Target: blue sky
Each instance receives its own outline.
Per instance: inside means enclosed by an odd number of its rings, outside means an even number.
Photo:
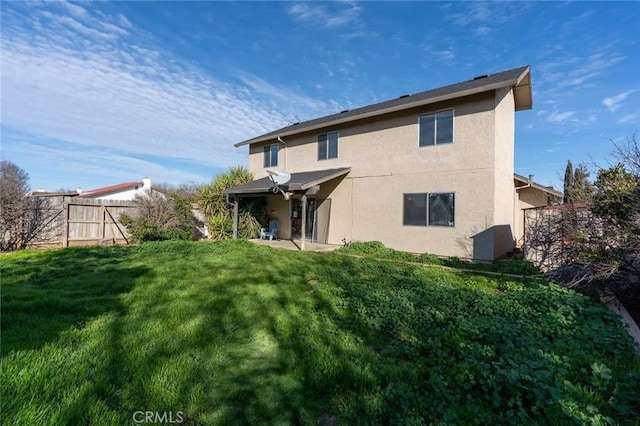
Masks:
[[[96,3],[42,2],[33,3],[1,1],[1,156],[29,172],[31,187],[49,190],[100,187],[150,177],[153,181],[173,184],[209,182],[215,174],[247,161],[247,148],[233,148],[233,144],[291,123],[301,121],[525,65],[531,65],[534,109],[517,113],[515,171],[546,185],[560,186],[566,161],[607,164],[613,141],[631,136],[640,126],[640,2],[332,2],[100,2]]]

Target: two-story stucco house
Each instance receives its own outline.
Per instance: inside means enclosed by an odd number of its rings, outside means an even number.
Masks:
[[[514,135],[516,111],[532,109],[531,75],[527,66],[459,83],[295,124],[236,144],[249,147],[249,168],[258,180],[226,190],[231,201],[243,197],[266,196],[271,216],[280,221],[279,238],[288,239],[304,238],[322,243],[340,244],[344,241],[381,241],[388,247],[418,253],[424,252],[484,260],[494,260],[513,250],[522,232],[522,209],[558,196],[558,192],[514,175]],[[269,170],[282,170],[291,174],[291,180],[274,193],[274,185],[267,175]],[[521,199],[522,188],[526,188],[526,199]],[[531,195],[532,191],[541,191],[541,196]]]

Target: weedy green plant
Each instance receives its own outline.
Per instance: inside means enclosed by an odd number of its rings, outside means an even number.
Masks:
[[[385,247],[380,241],[370,241],[368,242],[352,242],[347,246],[339,248],[337,252],[346,254],[366,256],[381,259],[395,260],[433,265],[439,265],[462,269],[493,272],[506,274],[529,275],[540,275],[541,271],[533,263],[518,257],[514,257],[506,259],[502,259],[492,263],[477,263],[455,257],[440,257],[431,253],[416,254],[400,251]]]
[[[130,247],[82,248],[9,254],[0,258],[2,317],[2,398],[0,404],[4,424],[131,424],[135,412],[181,413],[185,423],[211,425],[244,424],[317,424],[322,421],[343,424],[634,424],[640,421],[640,367],[631,340],[615,315],[582,295],[539,280],[516,280],[332,254],[281,251],[239,240],[215,242],[166,241]]]

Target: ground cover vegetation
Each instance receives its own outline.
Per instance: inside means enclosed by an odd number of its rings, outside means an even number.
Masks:
[[[0,257],[2,317],[2,386],[1,411],[4,424],[54,425],[65,424],[130,424],[135,411],[167,412],[189,424],[595,424],[636,424],[640,419],[640,364],[633,352],[632,342],[616,316],[586,297],[537,278],[518,280],[398,262],[380,262],[360,249],[358,257],[335,253],[287,252],[238,240],[215,242],[165,241],[126,247],[71,248],[53,251],[20,251]]]
[[[400,251],[391,248],[385,247],[383,243],[378,241],[370,241],[368,242],[351,242],[338,250],[340,253],[358,256],[363,255],[378,259],[392,260],[429,265],[436,265],[467,270],[483,271],[487,272],[512,275],[535,276],[543,276],[542,271],[531,262],[523,260],[521,257],[513,257],[502,259],[492,263],[479,263],[454,257],[443,257],[428,253],[418,254]]]

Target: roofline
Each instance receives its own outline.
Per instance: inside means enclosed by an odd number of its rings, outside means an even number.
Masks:
[[[287,185],[285,184],[280,186],[286,187],[288,191],[304,191],[315,186],[349,173],[351,171],[351,167],[343,167],[338,169],[334,172],[309,182],[303,184]],[[227,188],[223,190],[223,194],[261,194],[265,193],[264,188],[259,188],[244,190],[242,192],[234,191],[230,191],[231,188]],[[309,173],[307,172],[294,172],[297,173]],[[264,177],[256,180],[266,179]]]
[[[278,137],[283,137],[344,123],[363,119],[395,112],[444,101],[482,93],[510,86],[517,87],[530,73],[530,67],[526,66],[521,74],[516,78],[514,78],[451,93],[439,96],[422,99],[412,102],[406,102],[388,107],[346,117],[340,117],[341,113],[328,115],[327,117],[335,116],[335,119],[325,122],[319,123],[315,125],[297,128],[299,123],[289,126],[291,130],[285,129],[281,132],[274,133],[272,132],[264,136],[260,136],[234,144],[234,147],[238,147],[272,140]],[[526,84],[530,93],[531,89],[530,84]],[[388,100],[379,103],[388,102]]]
[[[538,183],[529,180],[528,178],[518,174],[514,173],[514,179],[524,183],[530,184],[530,186],[523,187],[514,189],[521,189],[528,187],[532,187],[543,191],[559,197],[563,197],[563,193],[557,190],[552,187],[547,187]]]
[[[299,186],[299,188],[295,187],[288,188],[291,190],[306,190],[312,187],[328,181],[349,173],[351,171],[351,167],[344,167],[339,169],[335,172],[331,174]]]
[[[114,192],[118,192],[132,188],[136,186],[144,186],[144,182],[140,181],[141,182],[130,182],[114,185],[107,187],[99,188],[80,193],[77,197],[83,198],[87,198],[92,196],[108,194]]]

